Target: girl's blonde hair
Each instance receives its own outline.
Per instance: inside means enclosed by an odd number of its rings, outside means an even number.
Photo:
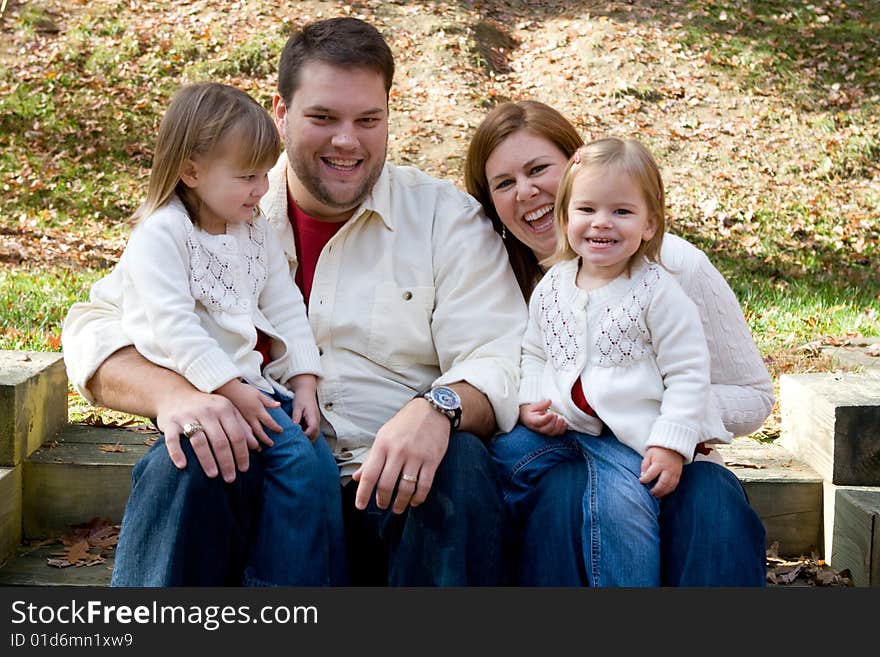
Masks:
[[[175,193],[180,197],[193,221],[198,222],[200,201],[196,193],[181,180],[181,174],[187,161],[212,156],[222,139],[234,131],[237,137],[235,154],[242,169],[247,170],[271,166],[277,159],[282,147],[277,129],[267,110],[245,92],[224,84],[208,82],[185,85],[175,93],[161,122],[154,152],[146,199],[132,217],[132,221],[139,221],[167,203]]]
[[[613,168],[616,173],[629,176],[641,190],[650,216],[654,221],[655,232],[650,240],[642,242],[637,252],[630,259],[626,269],[628,274],[634,261],[643,257],[660,265],[660,251],[665,230],[665,194],[659,167],[649,150],[637,140],[609,137],[593,141],[577,149],[568,162],[563,172],[556,195],[554,214],[557,243],[555,252],[540,263],[545,266],[579,257],[566,237],[569,220],[568,209],[574,181],[579,172],[589,167],[600,167]]]

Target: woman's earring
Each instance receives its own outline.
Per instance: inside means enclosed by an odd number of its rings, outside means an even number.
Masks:
[[[507,233],[506,232],[506,226],[503,225],[502,227],[502,231],[501,235],[503,241],[504,239],[505,241]]]

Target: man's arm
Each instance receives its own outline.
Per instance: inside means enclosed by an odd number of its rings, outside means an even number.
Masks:
[[[186,458],[180,446],[180,436],[184,423],[198,421],[204,429],[189,440],[207,477],[215,477],[220,472],[226,482],[235,480],[236,468],[242,472],[248,469],[249,449],[257,449],[257,442],[250,428],[232,403],[223,396],[200,392],[181,376],[170,370],[160,367],[145,359],[132,347],[125,347],[113,353],[99,366],[87,384],[97,403],[112,408],[147,417],[155,417],[158,426],[165,436],[165,443],[172,461],[179,468],[186,467]]]
[[[442,375],[434,381],[434,385],[452,385],[462,399],[462,429],[487,440],[498,428],[509,432],[518,416],[517,392],[521,337],[526,324],[527,311],[500,239],[473,199],[456,192],[442,195],[433,226],[433,271],[436,297],[431,320],[432,333]],[[352,477],[359,483],[355,506],[364,509],[375,486],[377,505],[387,509],[396,486],[397,491],[392,510],[400,514],[408,506],[419,506],[429,494],[435,473],[448,448],[450,431],[449,419],[429,406],[428,401],[412,400],[378,430],[365,463]],[[401,478],[403,474],[417,477],[417,481]]]

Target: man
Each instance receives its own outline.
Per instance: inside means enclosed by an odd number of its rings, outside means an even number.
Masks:
[[[320,349],[323,374],[318,389],[323,431],[340,466],[350,580],[341,567],[331,528],[308,530],[326,560],[287,572],[281,554],[246,583],[297,585],[323,583],[426,585],[498,584],[502,577],[502,507],[492,464],[482,441],[515,424],[519,347],[527,313],[501,244],[477,202],[454,187],[411,168],[386,164],[389,92],[395,68],[390,50],[376,28],[351,17],[314,22],[291,36],[280,58],[278,92],[273,101],[274,117],[287,149],[272,172],[263,206],[285,250],[308,305],[310,322]],[[166,437],[136,467],[117,554],[113,585],[234,584],[242,571],[254,567],[253,545],[268,541],[253,524],[253,508],[273,501],[260,499],[258,445],[251,429],[224,398],[195,391],[185,380],[144,360],[119,333],[116,288],[96,285],[89,303],[72,306],[63,330],[63,346],[70,379],[84,396],[107,406],[154,418]],[[240,537],[215,556],[224,535]]]

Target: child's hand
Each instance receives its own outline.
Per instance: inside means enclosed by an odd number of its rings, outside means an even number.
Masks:
[[[259,441],[268,446],[272,446],[274,443],[265,432],[263,425],[276,432],[281,432],[281,428],[272,418],[266,409],[279,407],[281,403],[269,397],[258,389],[237,379],[233,379],[219,388],[215,392],[227,398],[234,404],[250,427]]]
[[[655,480],[658,480],[650,490],[651,494],[658,499],[674,491],[680,479],[684,461],[684,457],[676,451],[657,446],[647,448],[646,454],[641,464],[641,474],[639,478],[639,482],[646,485]]]
[[[551,399],[533,403],[521,404],[519,408],[519,417],[522,424],[533,431],[544,435],[553,436],[557,436],[563,434],[568,428],[567,424],[562,417],[553,412],[549,411],[551,404]]]
[[[313,442],[318,438],[320,427],[320,414],[316,397],[317,377],[311,374],[300,374],[289,379],[286,386],[294,392],[295,396],[293,404],[291,417],[294,422],[301,425],[306,436]]]

